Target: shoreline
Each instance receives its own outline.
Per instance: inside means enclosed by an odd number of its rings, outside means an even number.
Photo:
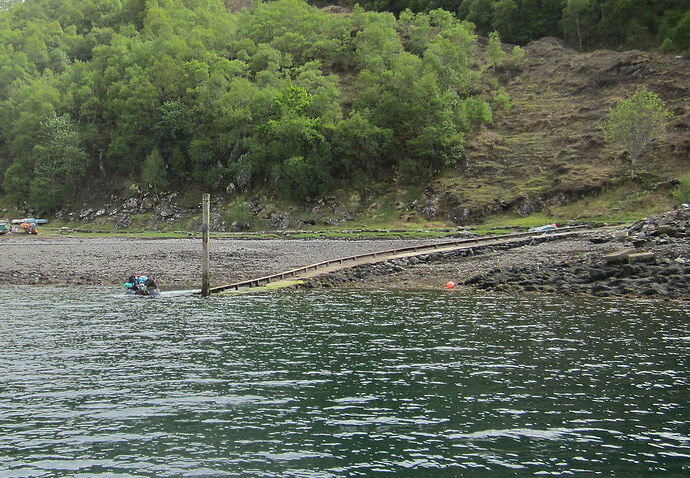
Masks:
[[[0,285],[120,285],[131,273],[143,273],[155,277],[162,289],[187,289],[201,287],[201,238],[142,238],[96,237],[85,238],[52,236],[48,237],[17,235],[0,238]],[[268,275],[326,260],[398,247],[426,244],[434,240],[353,240],[313,239],[303,240],[214,238],[211,243],[211,278],[214,286]]]
[[[637,223],[626,231],[595,230],[583,235],[516,246],[492,246],[476,248],[471,251],[448,251],[394,259],[313,276],[295,287],[314,288],[326,287],[444,290],[448,281],[454,282],[459,290],[480,290],[515,293],[538,293],[608,297],[651,298],[690,300],[690,210],[686,209],[652,217]],[[119,286],[131,273],[142,273],[155,277],[162,290],[199,289],[201,280],[201,240],[197,238],[158,238],[9,236],[0,238],[0,285]],[[212,286],[253,279],[326,260],[408,246],[433,243],[433,240],[373,239],[251,239],[215,238],[211,245],[211,275]],[[646,253],[645,262],[607,262],[606,255],[621,250]]]
[[[391,260],[384,263],[339,272],[307,282],[304,287],[347,287],[442,288],[450,280],[462,288],[513,293],[537,293],[602,297],[655,298],[690,301],[690,208],[652,217],[637,223],[627,230],[612,231],[593,231],[585,236],[513,248],[483,251],[470,255],[449,253],[406,261]],[[621,258],[613,257],[624,252]]]

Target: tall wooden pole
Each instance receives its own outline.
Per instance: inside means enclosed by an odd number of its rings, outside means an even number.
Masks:
[[[210,209],[210,194],[202,194],[202,229],[203,239],[202,262],[203,260],[202,269],[202,288],[201,292],[203,297],[210,296],[210,262],[209,239]]]

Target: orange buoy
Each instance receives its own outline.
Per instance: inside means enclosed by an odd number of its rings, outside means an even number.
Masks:
[[[455,287],[455,283],[452,281],[450,281],[446,283],[446,288],[449,289],[449,290],[454,288]]]

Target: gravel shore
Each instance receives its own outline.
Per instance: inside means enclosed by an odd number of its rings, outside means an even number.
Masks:
[[[471,250],[439,252],[366,264],[309,279],[304,287],[363,287],[368,288],[443,289],[449,280],[462,287],[518,292],[537,292],[607,296],[657,297],[687,300],[690,296],[690,210],[679,210],[638,222],[626,231],[601,230],[566,238],[543,237],[499,246],[485,245]],[[199,288],[201,273],[201,240],[197,238],[173,239],[42,237],[16,235],[0,237],[0,284],[120,285],[131,273],[143,273],[154,276],[163,290]],[[212,285],[216,286],[272,274],[331,259],[433,242],[428,240],[258,240],[214,238],[211,245]],[[628,260],[611,263],[606,255],[624,250],[635,255],[635,262]],[[642,263],[636,258],[647,256]]]
[[[170,239],[45,237],[37,236],[14,235],[0,237],[0,284],[116,285],[122,283],[131,273],[144,273],[155,276],[162,289],[199,288],[201,279],[201,240],[197,238]],[[211,242],[211,263],[212,285],[219,285],[262,276],[330,259],[430,242],[418,240],[248,240],[213,238]]]
[[[451,280],[459,287],[523,293],[575,294],[601,296],[618,296],[690,300],[690,209],[682,209],[650,217],[635,224],[626,230],[609,230],[591,231],[580,237],[546,241],[546,235],[539,240],[506,247],[477,247],[471,254],[461,251],[427,255],[408,260],[393,260],[339,272],[307,282],[306,287],[353,287],[442,288]]]

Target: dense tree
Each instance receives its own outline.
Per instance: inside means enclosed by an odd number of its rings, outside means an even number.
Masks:
[[[168,186],[166,164],[160,152],[156,147],[146,158],[143,163],[141,170],[141,177],[142,183],[156,194],[158,194]]]
[[[498,31],[505,41],[523,44],[547,36],[563,37],[571,45],[582,49],[605,48],[647,49],[667,42],[665,48],[671,51],[688,51],[687,43],[678,44],[675,38],[689,35],[687,23],[683,23],[683,17],[690,12],[690,0],[434,0],[430,1],[412,0],[358,0],[357,3],[367,9],[391,11],[398,14],[408,8],[412,12],[426,12],[441,8],[457,14],[458,18],[474,23],[478,34],[486,36],[490,31]]]
[[[512,0],[500,0],[493,5],[493,21],[492,25],[506,41],[514,41],[513,36],[513,30],[516,14],[518,10],[517,4]]]
[[[597,10],[594,0],[567,0],[567,4],[563,11],[563,26],[565,39],[578,46],[581,51],[584,45],[592,41],[592,36],[593,28],[596,23],[595,18]]]
[[[30,199],[35,206],[43,210],[51,210],[60,206],[70,197],[78,193],[78,188],[90,166],[87,155],[83,147],[79,132],[69,116],[62,115],[50,119],[43,124],[39,134],[38,142],[33,149],[33,153],[35,164],[29,190]]]
[[[352,15],[331,15],[298,0],[280,0],[229,13],[221,0],[111,0],[35,0],[14,5],[0,14],[0,194],[47,210],[75,201],[75,189],[109,192],[137,181],[155,191],[197,185],[207,189],[224,189],[230,181],[244,188],[267,188],[278,194],[301,200],[326,193],[337,184],[355,186],[365,202],[372,183],[399,175],[415,178],[434,174],[461,160],[464,133],[490,119],[488,105],[479,95],[479,73],[471,69],[476,62],[476,38],[470,27],[445,10],[402,14],[400,20],[390,13],[378,13],[355,8]],[[64,189],[47,187],[57,180]]]

